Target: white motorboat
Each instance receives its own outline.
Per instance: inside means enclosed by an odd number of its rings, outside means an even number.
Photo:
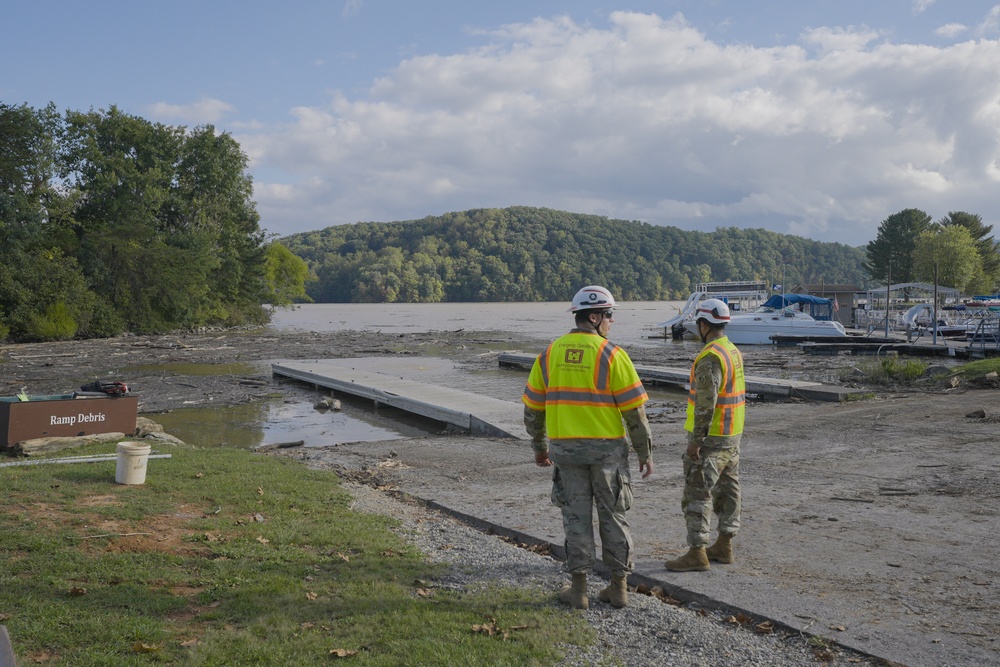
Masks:
[[[922,303],[913,306],[902,316],[902,320],[908,332],[913,331],[921,333],[934,334],[946,338],[954,338],[965,339],[967,335],[976,331],[979,319],[969,316],[958,318],[946,316],[945,312],[967,312],[966,306],[961,306],[961,311],[954,307],[947,309],[943,308],[937,314],[932,304]]]
[[[818,337],[843,338],[847,336],[845,329],[839,322],[832,319],[833,300],[801,294],[772,295],[763,305],[750,312],[743,313],[733,312],[725,334],[735,345],[752,345],[773,344],[772,336]],[[658,325],[670,329],[672,337],[692,336],[696,330],[692,317],[701,300],[712,297],[705,293],[696,292],[691,295],[678,315]]]

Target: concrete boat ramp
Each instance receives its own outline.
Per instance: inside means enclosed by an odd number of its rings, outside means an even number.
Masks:
[[[498,437],[527,438],[522,419],[523,408],[518,395],[502,400],[448,387],[405,379],[405,361],[391,357],[366,357],[362,358],[288,361],[272,364],[272,373],[366,399],[451,425],[476,434]],[[747,376],[746,381],[748,392],[772,399],[795,397],[823,401],[842,402],[859,390],[800,381]],[[685,387],[689,378],[689,369],[643,366],[636,366],[640,377],[648,385],[664,384]],[[499,366],[529,369],[536,355],[508,352],[499,354]]]
[[[475,434],[499,437],[528,438],[522,423],[523,405],[515,397],[506,401],[437,385],[406,379],[400,376],[402,360],[383,356],[363,358],[293,361],[272,364],[272,373],[374,401],[378,405],[385,405],[461,428]]]

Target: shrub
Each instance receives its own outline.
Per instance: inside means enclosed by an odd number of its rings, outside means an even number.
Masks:
[[[28,332],[31,337],[41,340],[64,340],[72,338],[76,333],[78,326],[76,321],[71,315],[65,302],[59,301],[49,306],[43,314],[36,314],[29,323]]]
[[[887,385],[908,385],[921,378],[925,375],[927,365],[920,361],[912,359],[903,359],[896,355],[890,355],[870,361],[865,361],[858,364],[857,369],[862,375],[863,380],[873,384]]]

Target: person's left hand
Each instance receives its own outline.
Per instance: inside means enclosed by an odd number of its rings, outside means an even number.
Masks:
[[[535,462],[537,466],[542,467],[548,467],[552,465],[547,452],[535,452]]]
[[[647,459],[646,461],[639,461],[639,470],[642,475],[642,479],[648,478],[652,474],[653,470],[653,463],[651,459]]]
[[[686,452],[688,456],[692,461],[696,461],[700,460],[700,445],[694,442],[688,444]]]

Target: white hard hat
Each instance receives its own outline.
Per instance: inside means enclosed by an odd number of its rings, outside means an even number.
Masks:
[[[606,288],[596,285],[592,285],[580,289],[573,298],[569,311],[575,313],[582,310],[599,309],[609,309],[615,307],[615,302],[614,298]]]
[[[700,302],[697,309],[694,317],[695,321],[702,319],[714,324],[727,324],[730,320],[730,311],[727,304],[723,301],[719,299],[712,298]]]

